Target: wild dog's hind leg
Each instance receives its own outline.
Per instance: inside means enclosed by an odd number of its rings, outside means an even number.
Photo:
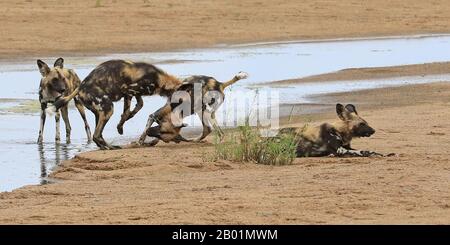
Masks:
[[[61,112],[63,120],[65,124],[66,134],[66,143],[69,144],[70,144],[71,140],[71,126],[69,121],[68,112],[68,105],[65,105],[65,106],[61,108]]]
[[[199,115],[200,119],[201,119],[203,128],[202,135],[192,140],[188,140],[183,137],[184,136],[179,135],[175,138],[179,141],[195,142],[199,142],[201,141],[212,132],[211,125],[212,118],[212,114],[210,112],[204,111],[202,112],[202,116]]]
[[[105,150],[118,149],[121,147],[117,146],[113,146],[108,144],[104,139],[102,133],[106,124],[111,117],[113,113],[113,103],[109,101],[107,102],[103,101],[102,104],[102,110],[98,111],[97,110],[96,121],[97,121],[95,131],[93,136],[93,140],[97,145],[100,149]]]
[[[137,103],[133,111],[130,111],[132,97],[128,96],[127,95],[124,99],[124,108],[122,116],[121,114],[121,119],[118,125],[117,126],[118,133],[122,135],[123,133],[123,126],[125,122],[135,116],[140,109],[142,109],[143,105],[143,101],[141,96],[136,96]]]
[[[91,132],[90,127],[86,118],[84,107],[82,103],[76,98],[74,98],[75,105],[81,116],[85,126],[85,131],[87,136],[87,140],[89,144],[92,140],[91,136]]]
[[[121,136],[123,133],[123,125],[130,115],[131,100],[134,98],[130,96],[125,96],[123,99],[123,112],[121,116],[120,117],[120,121],[118,125],[117,123],[117,131]]]
[[[137,143],[140,145],[143,145],[148,134],[148,131],[152,128],[151,125],[156,121],[156,117],[155,114],[159,112],[158,111],[150,115],[149,116],[149,117],[146,124],[145,128],[139,139]],[[157,138],[150,143],[150,145],[155,145],[160,140]]]
[[[202,117],[201,117],[203,128],[202,135],[192,140],[187,140],[183,137],[181,135],[177,136],[176,140],[182,141],[195,142],[199,142],[203,140],[205,138],[212,132],[212,128],[218,132],[218,136],[222,141],[224,134],[223,130],[219,126],[215,116],[215,112],[210,112],[204,111]]]
[[[126,121],[134,117],[138,112],[139,111],[143,108],[143,100],[141,96],[135,96],[137,102],[134,109],[131,112],[126,120]]]
[[[45,105],[41,105],[42,109],[41,108],[40,123],[40,127],[39,134],[38,138],[37,143],[42,143],[43,141],[43,135],[45,123],[46,118]]]
[[[121,119],[117,126],[117,130],[120,135],[124,134],[123,133],[123,125],[128,118],[131,112],[130,113],[130,109],[132,97],[128,96],[125,96],[124,99],[124,103],[123,112],[121,116]]]

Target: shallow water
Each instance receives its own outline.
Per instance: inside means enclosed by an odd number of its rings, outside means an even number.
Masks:
[[[279,98],[278,103],[309,103],[308,95],[420,83],[450,80],[450,74],[380,79],[376,81],[347,81],[290,85],[286,87],[270,87],[260,83],[302,77],[337,71],[341,69],[369,67],[390,66],[450,61],[450,35],[433,36],[387,38],[371,40],[334,40],[315,42],[259,43],[183,51],[130,54],[117,54],[100,57],[65,57],[67,67],[74,68],[82,80],[100,62],[115,58],[138,60],[154,63],[168,72],[181,77],[197,74],[210,75],[221,81],[228,80],[241,70],[250,73],[249,79],[240,81],[227,92],[225,103],[218,112],[219,123],[229,125],[251,112],[243,108],[244,103],[250,106],[254,105],[254,94],[267,95],[272,98]],[[70,158],[78,152],[96,149],[94,145],[86,145],[83,123],[76,110],[69,110],[72,128],[72,144],[67,145],[63,143],[59,145],[54,143],[55,127],[54,119],[48,115],[44,136],[44,145],[38,146],[35,142],[37,138],[39,122],[39,114],[35,106],[24,104],[29,99],[37,100],[40,75],[34,62],[4,64],[0,65],[0,83],[5,89],[0,90],[0,191],[8,191],[29,184],[48,183],[47,174],[63,160]],[[164,99],[155,96],[145,98],[145,105],[138,115],[125,124],[125,136],[118,135],[115,128],[119,120],[123,102],[116,103],[115,114],[106,127],[104,132],[105,138],[115,144],[123,144],[135,139],[144,127],[148,115],[164,104]],[[193,117],[186,119],[190,125],[199,125],[198,120]],[[65,140],[64,124],[61,119],[61,141]],[[88,112],[88,119],[93,130],[94,120],[92,114]],[[23,105],[19,113],[12,108]],[[54,58],[46,58],[49,64],[53,63]]]

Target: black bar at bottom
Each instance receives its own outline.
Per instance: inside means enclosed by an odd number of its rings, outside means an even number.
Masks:
[[[127,242],[137,241],[142,242],[157,241],[161,242],[166,241],[181,242],[196,242],[204,244],[238,241],[261,243],[273,243],[295,241],[321,241],[325,242],[346,241],[373,241],[377,242],[390,241],[442,241],[450,239],[450,226],[330,226],[326,225],[314,226],[299,226],[295,225],[281,226],[252,226],[242,225],[236,226],[210,225],[206,226],[190,225],[186,226],[180,225],[169,226],[171,225],[153,226],[141,225],[133,226],[129,225],[123,226],[114,225],[100,226],[93,225],[89,226],[75,226],[71,225],[57,226],[43,226],[26,225],[22,226],[0,226],[0,241],[30,241],[34,242],[45,241],[65,242],[102,241]]]

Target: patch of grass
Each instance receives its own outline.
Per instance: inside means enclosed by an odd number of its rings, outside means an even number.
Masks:
[[[34,100],[24,100],[18,104],[11,107],[1,108],[0,107],[0,112],[19,113],[35,113],[40,111],[40,105],[38,101]],[[15,102],[13,99],[11,102]],[[2,102],[4,102],[3,99]]]
[[[96,8],[101,7],[102,7],[101,2],[101,0],[96,0],[95,6]]]
[[[252,128],[247,124],[244,126],[239,126],[236,133],[231,133],[226,135],[223,140],[219,140],[219,136],[215,135],[214,140],[214,159],[216,160],[220,159],[238,162],[254,162],[258,164],[275,165],[286,165],[291,164],[296,157],[296,152],[297,144],[296,135],[293,133],[282,134],[276,137],[262,137],[259,132],[259,128]]]

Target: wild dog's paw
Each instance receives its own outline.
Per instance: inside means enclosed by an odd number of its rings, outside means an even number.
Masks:
[[[123,135],[123,126],[119,125],[118,124],[117,129],[118,133],[121,135]]]
[[[248,76],[248,73],[241,71],[235,76],[239,79],[244,79],[248,78],[249,74]]]

